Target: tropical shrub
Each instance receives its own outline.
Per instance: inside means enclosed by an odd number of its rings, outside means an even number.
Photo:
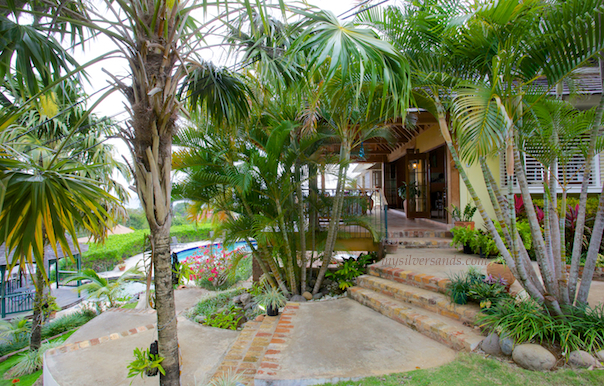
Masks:
[[[59,341],[53,342],[43,343],[38,350],[29,350],[22,354],[21,353],[17,363],[11,370],[11,375],[15,377],[19,377],[31,374],[41,369],[42,370],[44,353],[48,350],[59,346],[63,344],[63,341]]]
[[[372,255],[365,254],[358,257],[358,259],[351,258],[345,260],[341,263],[336,271],[329,271],[326,273],[326,277],[334,280],[338,283],[338,287],[342,290],[345,290],[350,287],[354,286],[355,279],[359,276],[366,273],[366,267],[373,259]]]
[[[207,326],[219,328],[226,329],[236,330],[239,325],[239,323],[243,317],[243,312],[232,304],[229,308],[221,310],[213,314],[207,319],[205,323]]]
[[[221,249],[213,251],[209,248],[200,248],[199,252],[192,256],[187,257],[183,263],[188,265],[191,271],[190,280],[194,280],[198,286],[211,290],[223,290],[233,285],[242,276],[248,275],[244,279],[250,278],[247,272],[251,272],[251,258],[245,256],[242,247],[232,251]],[[239,269],[239,262],[247,259],[241,269]]]
[[[96,314],[93,310],[85,309],[80,311],[62,316],[55,319],[43,326],[42,331],[42,338],[49,338],[81,326],[96,317]]]
[[[453,237],[451,245],[455,247],[463,247],[467,246],[471,248],[476,242],[475,240],[478,233],[478,231],[467,227],[455,227],[451,229]]]
[[[0,338],[6,340],[8,344],[17,346],[24,342],[28,340],[29,335],[31,331],[31,321],[24,318],[16,318],[9,321],[0,320]]]
[[[575,350],[584,350],[590,352],[595,352],[604,349],[604,304],[592,309],[588,306],[578,307],[570,307],[566,309],[564,317],[556,317],[532,299],[527,299],[517,302],[510,299],[499,302],[491,307],[488,313],[480,316],[478,322],[481,327],[507,334],[519,344],[526,342],[535,342],[541,344],[559,345],[562,353],[566,355]]]
[[[165,375],[165,371],[160,363],[165,359],[157,354],[152,354],[148,348],[144,350],[139,348],[135,348],[133,352],[134,360],[127,365],[128,371],[128,379],[140,375],[142,379],[146,374],[156,372],[156,368],[161,374]]]
[[[479,304],[482,310],[485,311],[491,308],[493,304],[496,304],[505,299],[511,298],[506,289],[507,283],[502,279],[493,278],[491,275],[487,276],[483,275],[476,267],[470,267],[469,271],[455,273],[449,277],[450,283],[448,289],[452,302],[459,304],[466,304],[468,300]]]

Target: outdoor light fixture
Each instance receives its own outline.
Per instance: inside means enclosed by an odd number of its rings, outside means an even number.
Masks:
[[[417,163],[414,162],[412,165],[413,169],[416,169],[417,167]]]

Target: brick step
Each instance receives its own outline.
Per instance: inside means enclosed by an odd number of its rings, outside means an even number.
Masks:
[[[384,261],[387,261],[397,259],[396,257],[386,257],[385,259],[369,267],[369,274],[373,276],[379,277],[415,287],[421,288],[427,290],[444,294],[447,294],[447,288],[451,280],[445,278],[441,278],[413,271],[382,265]]]
[[[447,249],[451,248],[451,243],[452,239],[446,238],[431,238],[426,237],[424,238],[389,238],[388,242],[392,244],[398,244],[400,248],[438,248]]]
[[[480,343],[484,338],[472,328],[465,326],[461,322],[397,300],[389,296],[365,288],[357,287],[352,287],[348,289],[348,296],[362,304],[367,306],[398,322],[419,332],[428,337],[457,350],[470,352],[477,348]]]
[[[449,296],[428,290],[399,283],[391,280],[369,275],[364,275],[357,278],[357,286],[390,296],[397,300],[425,309],[462,322],[469,325],[473,325],[477,316],[480,312],[480,308],[475,305],[459,305],[451,302]]]
[[[450,238],[454,237],[450,231],[418,230],[405,230],[403,231],[389,231],[389,238],[395,239],[398,238]]]

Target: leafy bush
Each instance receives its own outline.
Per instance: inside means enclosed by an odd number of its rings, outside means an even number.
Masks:
[[[594,309],[587,307],[570,307],[564,309],[566,315],[562,317],[555,317],[549,314],[547,310],[531,299],[527,299],[519,302],[510,300],[502,301],[493,306],[488,314],[482,315],[478,321],[480,326],[506,333],[519,344],[526,342],[533,341],[541,344],[546,343],[557,343],[566,355],[575,350],[584,350],[590,352],[595,352],[604,349],[604,304]]]
[[[55,342],[43,343],[39,349],[33,351],[29,350],[23,354],[21,354],[19,360],[15,366],[11,370],[11,375],[15,377],[19,377],[31,374],[41,369],[43,365],[43,359],[44,353],[48,350],[59,346],[63,344],[63,341],[57,341]]]
[[[350,287],[354,286],[354,280],[359,276],[366,273],[366,266],[373,260],[373,256],[369,254],[359,255],[358,259],[351,258],[343,261],[335,272],[328,271],[325,276],[338,282],[338,286],[341,290],[345,290]]]
[[[238,281],[247,279],[251,274],[251,257],[240,248],[233,251],[229,251],[222,249],[216,251],[212,251],[208,248],[203,248],[195,255],[187,257],[183,264],[188,264],[193,274],[189,278],[194,280],[198,286],[211,290],[223,290],[229,288]],[[240,268],[240,262],[247,260]]]
[[[226,329],[236,330],[238,326],[240,321],[243,317],[243,313],[241,309],[237,309],[235,306],[231,306],[227,309],[224,309],[211,315],[206,321],[205,323],[207,326],[219,328]]]
[[[82,255],[82,268],[91,268],[98,272],[110,270],[126,258],[130,257],[143,252],[149,230],[137,230],[132,233],[108,236],[103,245],[93,243],[89,244],[89,250]],[[213,228],[208,224],[198,226],[192,225],[173,226],[170,231],[170,235],[176,237],[181,243],[203,240],[209,238],[209,233]],[[75,263],[68,264],[68,269],[75,269]]]
[[[193,316],[199,315],[203,316],[207,318],[220,309],[230,304],[232,298],[245,292],[245,289],[235,289],[232,290],[221,292],[211,296],[204,298],[196,304],[194,308],[190,312],[190,317]]]
[[[451,244],[454,247],[472,246],[477,241],[475,241],[478,231],[467,227],[455,227],[451,229],[451,233],[453,234],[453,238]]]
[[[466,304],[468,300],[480,304],[482,310],[488,310],[491,306],[511,297],[506,290],[506,285],[505,281],[495,279],[491,276],[485,276],[476,267],[471,267],[467,272],[459,272],[450,276],[450,283],[448,290],[451,297],[451,301],[458,304]]]
[[[161,357],[157,354],[151,354],[148,348],[143,350],[139,348],[134,348],[133,353],[135,359],[127,365],[128,371],[128,379],[140,375],[142,379],[146,373],[158,371],[165,375],[165,371],[160,363],[166,358]]]
[[[42,338],[48,338],[54,336],[81,326],[89,321],[97,315],[91,310],[82,310],[71,314],[65,315],[55,319],[49,323],[43,326],[42,331]]]
[[[16,318],[9,321],[0,320],[0,338],[6,340],[8,344],[17,346],[24,342],[27,342],[31,329],[31,321],[24,318]]]

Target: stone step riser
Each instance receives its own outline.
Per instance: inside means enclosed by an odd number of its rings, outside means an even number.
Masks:
[[[353,287],[348,289],[348,296],[362,304],[369,307],[398,322],[428,337],[457,350],[470,352],[477,348],[482,339],[479,335],[470,336],[456,328],[417,312],[413,309],[402,306],[393,300],[389,300],[387,296],[380,296],[375,292],[357,287]]]
[[[449,239],[453,237],[451,231],[391,231],[389,233],[389,237],[394,239],[399,238],[449,238]]]
[[[445,295],[439,293],[431,292],[427,294],[414,292],[412,287],[405,287],[399,284],[381,279],[375,279],[375,277],[364,275],[357,278],[357,285],[370,290],[384,294],[402,302],[410,304],[464,323],[472,326],[479,311],[477,308],[470,306],[464,306],[451,303]]]
[[[450,282],[450,279],[444,279],[424,274],[417,273],[407,270],[376,265],[374,265],[369,267],[369,274],[375,276],[394,281],[404,284],[444,294],[447,294],[447,288]],[[386,257],[385,261],[388,262],[386,259],[397,259]]]

